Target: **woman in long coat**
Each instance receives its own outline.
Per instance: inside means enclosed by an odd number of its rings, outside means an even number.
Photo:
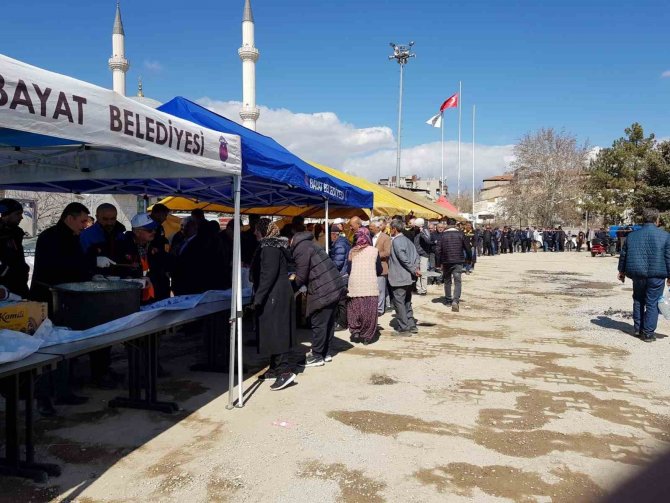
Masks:
[[[269,218],[262,218],[257,224],[255,234],[260,243],[253,258],[250,273],[255,292],[253,305],[255,309],[257,345],[259,353],[270,354],[270,368],[261,379],[276,379],[271,386],[271,390],[280,390],[292,383],[296,377],[289,364],[289,354],[295,342],[296,328],[294,293],[288,276],[288,265],[291,260],[288,239],[279,235],[279,230]]]

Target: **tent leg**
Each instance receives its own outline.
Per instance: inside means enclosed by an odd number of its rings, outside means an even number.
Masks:
[[[234,217],[233,264],[233,270],[230,317],[230,349],[228,403],[227,409],[231,410],[234,406],[235,371],[236,339],[238,343],[238,364],[241,375],[242,364],[241,351],[241,333],[236,334],[236,330],[241,330],[240,309],[238,301],[241,297],[241,284],[240,243],[240,175],[234,175],[234,204],[235,208]],[[239,383],[241,389],[242,383],[240,378]]]
[[[325,201],[325,230],[324,228],[325,236],[325,249],[326,253],[329,253],[330,230],[329,229],[329,202],[327,198]]]
[[[243,370],[243,321],[242,317],[243,307],[242,303],[241,262],[241,225],[235,225],[236,232],[235,237],[238,243],[236,255],[238,271],[237,275],[236,294],[237,298],[236,305],[238,306],[237,321],[237,335],[238,369],[238,400],[237,407],[244,407]],[[236,200],[235,214],[236,222],[240,222],[240,205],[241,183],[241,176],[237,177],[236,192]]]

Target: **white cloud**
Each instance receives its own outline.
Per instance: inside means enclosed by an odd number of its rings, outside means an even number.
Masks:
[[[665,70],[661,75],[662,78],[670,78],[670,70]]]
[[[158,73],[162,72],[164,68],[163,66],[159,61],[155,60],[144,60],[143,65],[144,69],[149,72],[154,73]]]
[[[440,141],[407,148],[402,150],[401,165],[403,175],[415,174],[423,178],[439,178],[441,173]],[[396,149],[385,149],[366,156],[361,156],[347,159],[341,168],[346,171],[376,181],[380,178],[394,175],[396,170]],[[475,144],[475,187],[479,186],[484,178],[504,173],[513,159],[513,145],[492,146]],[[458,185],[458,141],[447,141],[444,147],[444,170],[450,194],[456,194]],[[461,190],[472,188],[472,144],[462,143],[461,148]]]
[[[358,128],[341,120],[333,112],[296,113],[286,109],[271,109],[259,106],[261,114],[258,123],[258,131],[273,138],[289,150],[302,158],[343,170],[375,182],[380,178],[395,174],[396,158],[395,140],[392,130],[385,126]],[[402,175],[415,174],[423,178],[439,178],[441,167],[439,141],[402,149]],[[475,184],[479,187],[483,178],[505,172],[512,159],[513,145],[492,146],[475,145]],[[457,141],[445,142],[445,173],[452,195],[457,191]],[[218,101],[203,97],[198,103],[236,122],[242,122],[239,118],[240,103],[232,101]],[[472,186],[472,145],[462,143],[461,164],[462,168],[461,187],[466,188]]]
[[[394,144],[393,132],[387,127],[356,128],[352,125],[341,121],[333,112],[303,113],[295,113],[286,109],[272,109],[260,106],[260,116],[257,127],[259,132],[273,138],[289,150],[302,158],[340,167],[344,161],[350,157],[369,153],[382,148],[391,148]],[[198,103],[236,122],[242,122],[239,118],[240,102],[225,102],[202,98]]]

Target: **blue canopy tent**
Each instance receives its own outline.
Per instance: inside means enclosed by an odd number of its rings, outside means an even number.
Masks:
[[[249,129],[183,97],[177,97],[157,108],[159,110],[216,131],[240,136],[242,140],[242,207],[253,205],[271,206],[284,205],[298,206],[314,204],[314,195],[320,196],[322,201],[327,200],[330,206],[353,208],[373,208],[373,193],[338,179],[302,160],[271,138]],[[290,194],[284,190],[272,193],[255,190],[264,187],[291,187]],[[262,204],[258,200],[258,193],[264,193]]]

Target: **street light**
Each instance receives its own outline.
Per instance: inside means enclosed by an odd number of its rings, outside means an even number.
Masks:
[[[393,49],[393,54],[389,56],[389,60],[396,60],[400,67],[399,105],[398,108],[397,153],[396,176],[396,187],[400,186],[401,147],[402,110],[403,94],[403,83],[404,67],[410,59],[417,56],[410,51],[415,42],[411,41],[408,45],[398,45],[392,42],[389,44]]]

